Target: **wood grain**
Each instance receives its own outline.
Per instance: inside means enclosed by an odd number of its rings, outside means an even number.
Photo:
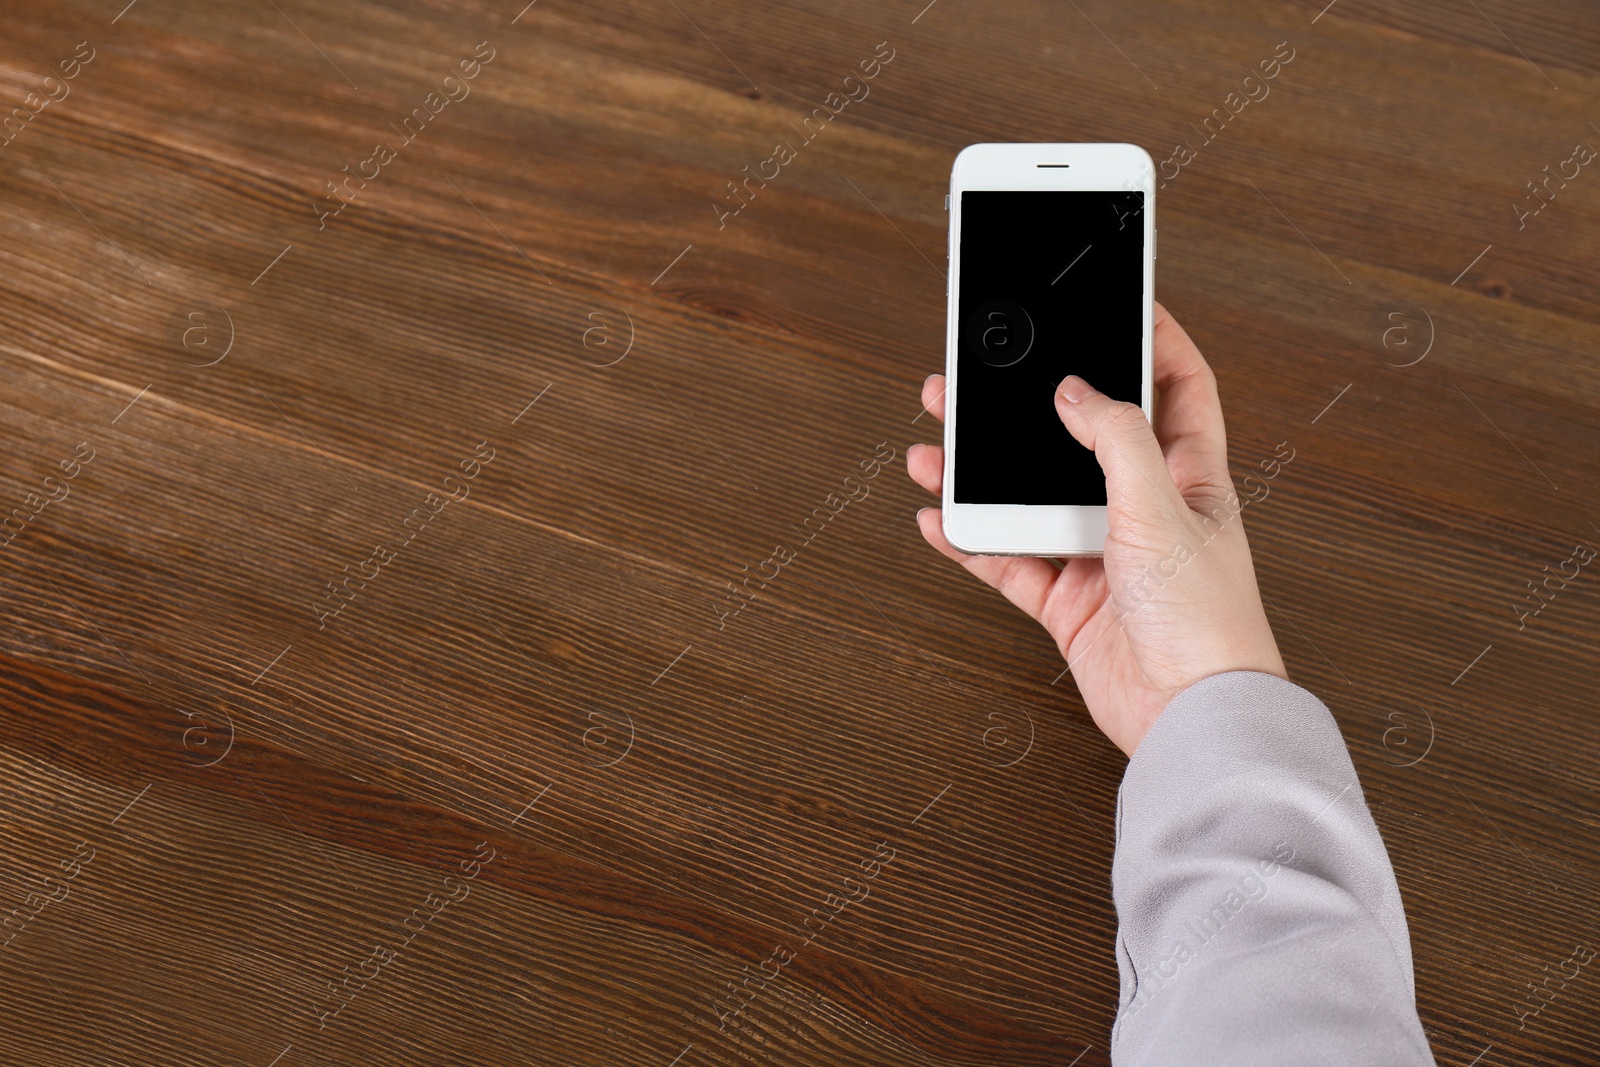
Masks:
[[[1158,291],[1217,368],[1239,477],[1285,440],[1297,454],[1245,520],[1290,671],[1335,710],[1396,865],[1412,931],[1420,1012],[1441,1064],[1594,1064],[1600,977],[1583,974],[1533,1016],[1530,986],[1599,934],[1595,593],[1585,573],[1520,630],[1514,606],[1579,540],[1600,545],[1600,415],[1594,292],[1600,177],[1584,170],[1520,227],[1512,205],[1594,129],[1600,23],[1587,3],[1046,3],[747,4],[450,0],[219,5],[182,0],[44,2],[10,13],[0,51],[0,99],[18,108],[85,41],[94,56],[0,146],[2,510],[19,507],[84,444],[94,455],[0,552],[0,894],[26,918],[0,950],[5,1063],[965,1064],[1105,1064],[1117,989],[1108,873],[1120,756],[1092,727],[1047,635],[920,542],[904,449],[936,435],[916,391],[943,356],[943,195],[953,154],[979,140],[1133,140],[1164,160],[1280,41],[1296,58],[1159,193]],[[880,447],[894,457],[752,605],[718,628],[723,593]],[[870,85],[732,218],[712,206],[884,42],[894,51]],[[727,993],[780,947],[794,956],[730,1022]],[[389,142],[399,148],[332,219],[327,191]],[[492,52],[459,100],[424,102],[481,44]],[[391,555],[330,620],[327,585],[371,567],[378,544]],[[824,928],[808,916],[864,889]],[[420,106],[430,119],[409,141],[396,128]]]

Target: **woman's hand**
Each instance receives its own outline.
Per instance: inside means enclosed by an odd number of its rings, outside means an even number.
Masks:
[[[1232,670],[1256,670],[1288,679],[1261,601],[1228,467],[1224,421],[1213,373],[1182,327],[1157,302],[1155,306],[1153,360],[1158,412],[1154,432],[1138,405],[1113,401],[1072,375],[1055,392],[1057,412],[1074,439],[1095,453],[1107,481],[1109,530],[1103,558],[1071,558],[1062,568],[1043,558],[965,555],[952,547],[942,533],[940,508],[925,508],[917,515],[921,532],[930,544],[994,587],[1048,630],[1070,667],[1090,713],[1101,730],[1130,757],[1172,696],[1205,677]],[[942,493],[943,448],[918,443],[908,450],[907,469],[917,483],[936,495]],[[923,405],[942,421],[944,414],[944,377],[934,374],[923,384]]]

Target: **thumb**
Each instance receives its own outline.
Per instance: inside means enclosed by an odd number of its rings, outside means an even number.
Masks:
[[[1113,526],[1119,516],[1159,525],[1175,518],[1187,509],[1167,466],[1165,456],[1145,414],[1138,405],[1111,399],[1074,374],[1063,379],[1054,396],[1058,414],[1073,438],[1093,452],[1106,477],[1108,505]]]

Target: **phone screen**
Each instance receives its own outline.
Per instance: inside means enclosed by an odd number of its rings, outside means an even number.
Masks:
[[[1112,399],[1141,403],[1144,279],[1144,193],[1124,191],[965,191],[960,194],[957,390],[952,498],[956,503],[1103,506],[1107,503],[1104,475],[1092,453],[1074,440],[1054,409],[1054,389],[1066,375],[1075,373]]]

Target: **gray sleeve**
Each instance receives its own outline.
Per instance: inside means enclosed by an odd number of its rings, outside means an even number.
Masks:
[[[1119,794],[1113,874],[1121,996],[1111,1055],[1117,1067],[1206,1064],[1412,1067],[1435,1064],[1416,1012],[1409,935],[1394,873],[1339,730],[1326,706],[1307,690],[1272,675],[1238,670],[1206,678],[1175,696],[1155,722],[1127,766]]]

